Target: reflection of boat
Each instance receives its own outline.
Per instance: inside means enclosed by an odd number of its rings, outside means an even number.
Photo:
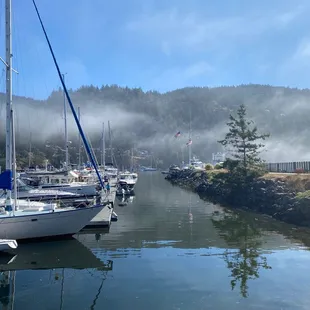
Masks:
[[[39,243],[30,243],[21,245],[19,249],[15,251],[16,255],[13,258],[7,257],[6,261],[0,255],[0,302],[4,309],[8,309],[8,305],[11,305],[10,310],[14,308],[15,300],[23,304],[22,308],[28,308],[27,301],[25,301],[27,306],[24,305],[24,300],[19,296],[15,296],[15,277],[23,274],[15,271],[28,270],[47,270],[55,274],[55,281],[60,280],[61,289],[60,294],[60,309],[63,309],[63,297],[65,294],[65,288],[64,284],[66,279],[65,272],[66,269],[95,269],[100,273],[101,279],[101,283],[96,293],[93,298],[91,309],[93,309],[100,294],[103,286],[103,283],[107,276],[107,273],[113,269],[113,262],[110,260],[103,262],[99,259],[85,246],[76,239]],[[20,288],[25,285],[25,277],[21,276],[19,280],[21,284]],[[44,276],[42,280],[40,277],[40,286],[44,285],[45,279]],[[61,275],[57,270],[62,269]],[[53,298],[58,297],[53,294]],[[39,300],[44,303],[43,299]],[[49,281],[46,285],[50,285]]]
[[[0,251],[5,251],[11,249],[16,249],[18,245],[17,244],[16,240],[8,239],[0,239]]]
[[[134,195],[135,193],[134,194],[134,189],[132,189],[126,184],[118,184],[116,190],[116,196],[125,196]]]
[[[157,171],[157,168],[149,167],[147,167],[141,166],[140,170],[145,172],[148,171]]]
[[[118,205],[121,206],[126,206],[128,204],[134,203],[133,202],[135,196],[133,196],[123,195],[122,197],[118,196],[117,199],[118,197]]]
[[[0,271],[17,270],[42,269],[71,268],[77,269],[92,268],[97,268],[101,270],[112,270],[112,262],[104,263],[99,259],[84,245],[74,238],[67,240],[51,241],[35,243],[19,244],[19,247],[15,250],[8,251],[9,254],[16,255],[14,260],[12,260],[9,264],[3,263],[0,259]]]

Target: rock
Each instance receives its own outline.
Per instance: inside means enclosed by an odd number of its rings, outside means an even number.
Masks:
[[[193,171],[188,169],[184,170],[174,171],[168,174],[165,178],[173,184],[190,189],[198,193],[200,198],[209,200],[215,203],[221,203],[229,206],[233,208],[240,208],[255,211],[292,224],[299,225],[310,226],[310,198],[306,197],[298,200],[295,197],[296,193],[288,187],[284,181],[280,180],[266,180],[262,179],[250,180],[244,187],[240,186],[236,183],[231,183],[231,179],[222,178],[213,178],[211,183],[209,180],[209,175],[203,171]]]

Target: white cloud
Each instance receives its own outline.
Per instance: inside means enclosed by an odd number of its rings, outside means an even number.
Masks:
[[[203,61],[191,65],[184,69],[183,75],[185,79],[189,79],[204,75],[211,72],[213,69],[209,64]]]
[[[305,75],[309,69],[310,63],[310,38],[303,38],[299,43],[295,49],[278,68],[277,73],[280,78],[284,76],[288,78],[295,77],[301,77]]]
[[[200,77],[207,76],[212,73],[213,69],[208,63],[204,61],[200,61],[192,64],[186,67],[176,67],[170,68],[166,70],[159,74],[150,81],[150,88],[159,89],[164,91],[167,90],[162,88],[166,86],[168,90],[169,89],[184,87],[184,85],[190,86],[195,78]]]
[[[304,60],[310,61],[310,39],[308,38],[306,38],[302,40],[298,46],[293,56],[293,60],[297,61]]]
[[[76,58],[71,58],[63,63],[62,67],[62,71],[67,73],[68,75],[69,76],[65,78],[70,82],[68,83],[77,87],[78,83],[87,83],[89,80],[89,75],[86,67],[81,60],[82,59]]]
[[[267,31],[275,31],[283,29],[296,20],[303,11],[301,7],[298,6],[292,10],[281,12],[262,12],[262,14],[253,16],[250,15],[213,18],[208,18],[196,12],[182,13],[175,8],[165,11],[158,12],[151,15],[147,14],[141,15],[141,17],[128,23],[126,27],[127,31],[146,37],[152,40],[156,40],[164,53],[170,55],[173,49],[179,51],[179,47],[191,50],[203,50],[211,48],[218,44],[232,39],[235,44],[237,39],[248,38],[265,33]]]

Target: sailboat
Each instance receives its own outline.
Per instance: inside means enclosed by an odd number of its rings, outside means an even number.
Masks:
[[[17,196],[15,192],[14,203],[12,200],[11,194],[13,186],[12,183],[12,169],[13,167],[14,184],[14,189],[16,192],[16,165],[15,158],[12,154],[15,150],[15,141],[14,126],[12,125],[13,117],[12,94],[12,42],[11,19],[11,11],[12,9],[11,0],[5,0],[6,48],[6,111],[6,169],[0,176],[0,188],[6,190],[6,208],[0,208],[0,239],[12,239],[16,240],[41,238],[46,237],[56,237],[75,234],[88,224],[105,206],[100,203],[87,207],[77,209],[73,207],[65,208],[52,208],[48,210],[39,208],[27,208],[23,210],[14,210],[17,203]],[[82,136],[87,151],[90,152],[87,142],[80,125],[77,119],[75,111],[61,75],[55,58],[54,59],[61,81],[66,92],[66,95],[75,118],[77,121],[77,125]],[[43,29],[50,48],[51,49],[42,21],[39,17]],[[99,175],[99,180],[103,183]],[[35,5],[38,16],[39,14]],[[93,161],[91,152],[90,156]]]

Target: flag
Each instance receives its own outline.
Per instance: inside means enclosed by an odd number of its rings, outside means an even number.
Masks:
[[[188,146],[192,144],[192,139],[188,139],[190,140],[185,144]]]
[[[179,131],[173,136],[176,138],[178,138],[181,134],[181,132]]]

